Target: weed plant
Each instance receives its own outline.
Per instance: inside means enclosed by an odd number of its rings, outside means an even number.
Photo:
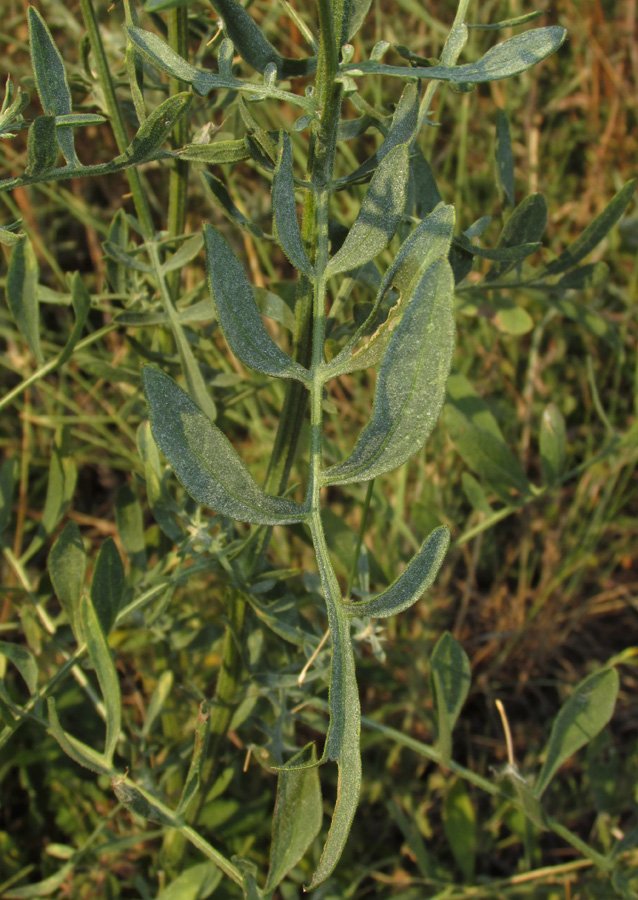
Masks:
[[[557,24],[538,27],[536,10],[489,19],[497,4],[458,3],[445,27],[418,4],[399,5],[426,22],[438,50],[362,38],[372,17],[383,35],[383,7],[366,0],[317,0],[315,5],[148,0],[143,11],[125,0],[100,23],[93,0],[74,7],[53,3],[11,14],[2,27],[15,55],[0,116],[6,171],[0,193],[13,220],[0,228],[6,259],[4,461],[0,470],[0,530],[5,592],[0,624],[0,757],[13,829],[0,832],[1,897],[294,898],[306,888],[321,897],[636,897],[635,759],[621,757],[608,727],[634,650],[625,640],[607,656],[581,649],[555,679],[544,673],[544,648],[560,643],[547,622],[569,637],[601,535],[625,506],[638,456],[633,411],[625,401],[627,316],[612,318],[588,302],[611,281],[610,269],[594,255],[634,198],[630,180],[562,247],[544,248],[547,202],[535,189],[519,201],[511,125],[504,107],[493,108],[500,233],[468,165],[470,99],[523,75],[561,49],[567,32]],[[503,522],[517,522],[517,578],[505,573],[500,632],[475,634],[475,681],[467,721],[474,730],[479,689],[500,717],[496,755],[471,742],[462,711],[472,687],[472,665],[461,641],[482,577],[499,563]],[[570,432],[573,403],[560,392],[539,409],[536,393],[548,333],[569,379],[572,345],[608,348],[609,407],[601,398],[594,350],[580,370],[603,432],[584,416]],[[544,720],[525,710],[534,741],[512,736],[504,694],[513,669],[533,681]],[[453,531],[452,565],[465,573],[465,588],[450,617],[453,567],[441,570]],[[573,546],[556,559],[550,531],[561,515]],[[521,379],[522,437],[506,391]],[[452,185],[436,131],[455,143]],[[80,51],[69,64],[56,36],[61,25]],[[586,488],[602,466],[608,474],[595,497]],[[494,361],[494,334],[507,339],[507,353]],[[44,237],[37,223],[36,197],[49,219]],[[539,520],[546,547],[533,543]]]

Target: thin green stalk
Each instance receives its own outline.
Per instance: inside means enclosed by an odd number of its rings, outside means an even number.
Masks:
[[[169,182],[168,238],[181,235],[185,232],[189,164],[186,160],[177,159],[172,162],[170,171]],[[167,12],[168,28],[168,42],[172,49],[183,59],[188,59],[187,29],[188,23],[188,11],[186,6],[180,6]],[[182,115],[174,130],[174,141],[177,148],[188,144],[189,126],[188,117]],[[168,275],[168,285],[173,299],[178,297],[181,272],[178,268]],[[169,92],[172,97],[188,87],[181,81],[171,78],[169,82]]]
[[[124,121],[116,94],[109,66],[104,49],[92,0],[80,0],[80,6],[83,18],[88,35],[92,53],[106,102],[112,128],[119,151],[123,153],[128,145],[128,139]],[[149,237],[153,235],[154,229],[152,218],[140,177],[136,168],[127,169],[127,175],[138,219],[143,230]]]
[[[351,594],[358,567],[359,558],[369,510],[374,488],[375,479],[371,479],[368,483],[361,516],[361,521],[357,537],[352,567],[349,573],[344,599],[349,601]]]

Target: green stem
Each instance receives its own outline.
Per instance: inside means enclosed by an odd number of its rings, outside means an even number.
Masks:
[[[109,66],[104,49],[92,0],[80,0],[80,6],[99,78],[105,98],[113,132],[120,153],[124,153],[129,143],[121,110],[117,98]],[[149,237],[153,235],[154,229],[152,218],[140,177],[136,168],[132,168],[126,171],[138,219],[143,230]]]
[[[171,165],[169,187],[168,237],[175,237],[184,233],[186,224],[186,212],[189,164],[186,160],[176,159]],[[185,5],[167,11],[169,45],[180,57],[187,60],[188,56],[187,35],[188,11]],[[181,147],[188,143],[189,131],[189,122],[187,116],[181,116],[174,130],[174,146]],[[181,270],[175,270],[168,275],[168,284],[171,294],[174,298],[178,297]],[[187,89],[187,85],[172,77],[169,82],[169,94],[173,96]]]
[[[374,483],[375,479],[371,479],[368,484],[361,516],[361,521],[357,537],[352,567],[349,574],[344,599],[349,601],[351,594],[358,567],[359,558],[369,510],[374,488]]]

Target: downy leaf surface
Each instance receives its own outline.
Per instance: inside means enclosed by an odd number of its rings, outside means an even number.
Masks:
[[[454,288],[452,272],[447,260],[439,259],[426,270],[414,291],[401,320],[392,334],[378,377],[371,420],[360,436],[350,456],[344,461],[326,470],[321,477],[322,484],[343,484],[368,480],[398,467],[424,446],[436,423],[445,399],[445,386],[450,369],[454,347],[455,330],[453,308]]]
[[[385,247],[394,235],[405,209],[407,183],[409,172],[409,155],[407,143],[396,147],[387,154],[377,168],[368,188],[365,198],[358,216],[341,247],[328,263],[326,271],[326,277],[357,268],[374,259]]]
[[[6,282],[6,298],[9,309],[21,334],[25,338],[39,366],[44,363],[40,345],[39,320],[39,309],[37,289],[39,276],[39,267],[35,253],[29,239],[25,238],[13,248],[9,263]]]
[[[93,574],[90,593],[91,601],[100,625],[105,635],[109,634],[114,624],[116,617],[122,606],[126,584],[123,564],[117,547],[112,538],[107,538],[103,543],[97,558]]]
[[[314,274],[314,270],[308,258],[302,241],[297,212],[294,191],[294,180],[292,160],[292,150],[289,136],[283,132],[281,150],[272,185],[272,203],[276,235],[282,248],[290,262],[303,274],[311,279]]]
[[[223,237],[211,225],[205,225],[204,234],[209,288],[216,310],[218,321],[231,350],[242,363],[259,372],[281,378],[293,378],[305,384],[310,376],[307,370],[284,353],[275,343],[266,331],[250,285],[246,277],[243,267]]]
[[[27,166],[25,171],[26,175],[43,175],[53,170],[56,166],[59,154],[59,147],[56,136],[55,116],[45,115],[36,118],[29,127],[27,138]]]
[[[183,92],[168,98],[147,117],[140,127],[124,154],[114,160],[114,164],[124,160],[129,163],[141,161],[156,152],[169,137],[179,119],[190,108],[193,98],[193,93]]]
[[[433,651],[430,662],[430,678],[437,719],[438,747],[442,757],[442,765],[448,765],[451,759],[452,743],[452,732],[468,693],[471,681],[471,673],[469,660],[462,646],[449,632],[445,632],[439,639]]]
[[[44,111],[47,116],[63,116],[72,114],[71,95],[61,54],[54,42],[48,27],[41,15],[34,7],[28,6],[28,17],[29,37],[33,69],[38,93]],[[70,166],[78,166],[79,162],[75,152],[72,127],[62,126],[56,129],[56,136],[61,149]]]
[[[450,542],[450,533],[446,527],[440,527],[429,536],[409,562],[404,570],[387,589],[367,599],[343,604],[346,614],[353,616],[389,617],[412,606],[432,586],[443,560]]]
[[[401,67],[369,62],[342,66],[342,70],[351,76],[373,74],[406,78],[433,79],[455,83],[480,83],[501,80],[523,72],[554,53],[563,43],[567,34],[565,29],[557,26],[549,26],[544,28],[533,29],[508,39],[494,46],[476,62],[459,66]]]
[[[562,764],[598,734],[610,720],[613,714],[619,689],[619,678],[615,668],[607,668],[591,674],[579,683],[554,720],[550,737],[544,752],[545,761],[534,787],[534,795],[539,799]]]
[[[155,367],[147,366],[143,369],[144,388],[150,409],[152,434],[158,446],[165,455],[183,486],[196,501],[222,514],[240,521],[266,525],[287,524],[303,521],[306,515],[305,507],[293,501],[266,494],[256,483],[247,468],[223,433],[207,418],[185,392],[168,376]]]

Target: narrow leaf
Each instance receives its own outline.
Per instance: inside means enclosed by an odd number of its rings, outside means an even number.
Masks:
[[[73,860],[68,862],[52,875],[38,882],[9,890],[2,894],[3,900],[41,900],[42,897],[49,896],[59,889],[73,871],[75,867],[75,861]]]
[[[307,509],[296,502],[268,495],[258,487],[245,465],[223,433],[207,418],[185,392],[169,377],[154,367],[146,366],[143,370],[144,387],[150,410],[153,437],[173,468],[177,476],[190,495],[199,502],[220,513],[240,521],[270,525],[304,521]]]
[[[14,227],[19,227],[23,221],[20,220],[12,226],[0,226],[0,244],[12,248],[27,236],[23,233],[17,233],[14,231]]]
[[[351,76],[371,74],[384,75],[405,78],[420,78],[433,79],[455,83],[479,83],[495,81],[507,78],[527,70],[555,52],[565,40],[567,34],[565,29],[557,26],[549,26],[544,28],[534,29],[508,39],[494,46],[476,62],[460,66],[402,67],[372,63],[360,63],[343,66],[342,70]]]
[[[0,537],[10,524],[12,512],[13,498],[18,476],[18,459],[9,457],[0,464]]]
[[[507,116],[503,110],[499,108],[497,112],[496,135],[495,153],[499,183],[507,202],[511,207],[515,207],[514,180],[514,164],[509,123]]]
[[[256,371],[282,378],[293,378],[306,384],[309,377],[307,370],[289,357],[278,347],[266,331],[251,288],[241,264],[222,236],[209,225],[205,225],[204,232],[209,287],[214,302],[219,323],[231,350],[240,361]]]
[[[220,165],[233,164],[250,158],[250,153],[244,138],[243,139],[197,144],[188,144],[178,151],[179,158],[190,161],[211,165]]]
[[[176,812],[177,817],[184,815],[200,787],[200,779],[202,768],[206,758],[206,751],[210,729],[210,716],[203,703],[199,709],[195,733],[193,754],[180,800]]]
[[[102,247],[107,257],[119,265],[129,269],[145,273],[150,273],[154,270],[151,265],[146,263],[124,250],[119,244],[114,244],[107,240],[103,242]]]
[[[162,479],[162,467],[160,462],[158,449],[151,432],[149,422],[145,421],[138,430],[137,439],[138,451],[143,462],[145,483],[149,504],[154,518],[160,528],[172,542],[179,543],[185,537],[177,515],[177,506],[168,495]]]
[[[129,558],[132,565],[142,570],[146,568],[146,553],[144,535],[143,510],[131,485],[126,484],[119,487],[115,496],[115,516],[119,536],[125,551]]]
[[[114,164],[124,160],[129,163],[142,161],[156,152],[169,137],[179,119],[185,114],[192,104],[193,94],[185,91],[168,98],[146,118],[122,156],[115,159]]]
[[[167,669],[160,676],[148,706],[141,733],[143,738],[147,738],[150,733],[154,723],[162,711],[171,691],[174,680],[173,670]]]
[[[599,262],[578,267],[570,271],[559,279],[555,286],[557,290],[584,290],[599,286],[605,283],[609,274],[609,267],[603,260]]]
[[[407,609],[422,597],[423,593],[432,586],[449,545],[450,533],[446,527],[440,527],[431,534],[412,558],[404,570],[387,589],[365,600],[344,604],[346,615],[353,616],[387,617]]]
[[[0,640],[0,654],[10,660],[20,673],[28,688],[29,694],[33,695],[37,688],[38,669],[34,655],[27,647],[16,644],[3,641]]]
[[[60,745],[63,751],[72,759],[80,765],[96,773],[110,775],[114,774],[112,768],[102,754],[96,751],[63,730],[58,718],[54,698],[49,696],[48,701],[49,727],[50,732]]]
[[[381,161],[371,181],[359,214],[340,249],[329,262],[326,271],[326,277],[357,268],[372,260],[383,250],[394,234],[404,212],[409,171],[409,156],[407,143],[396,147]]]
[[[91,584],[91,600],[104,635],[108,635],[122,606],[125,587],[125,573],[120,555],[112,538],[107,538],[103,543],[98,555]]]
[[[548,484],[552,485],[557,483],[564,469],[567,440],[565,423],[564,418],[555,404],[551,403],[546,406],[542,417],[539,443],[543,473]]]
[[[27,166],[25,172],[30,176],[47,174],[56,167],[59,154],[59,148],[56,136],[55,117],[44,115],[36,118],[29,127],[27,139]]]
[[[62,57],[53,40],[47,25],[38,11],[30,5],[28,11],[29,36],[32,62],[36,85],[43,109],[47,116],[63,116],[72,113],[71,96]],[[60,147],[70,166],[76,166],[78,162],[74,147],[72,127],[65,126],[57,129],[56,134]]]
[[[223,877],[222,871],[212,862],[204,862],[190,866],[183,871],[168,885],[162,889],[155,900],[204,900],[212,894]],[[164,8],[179,5],[173,0],[172,4],[165,4]],[[148,10],[149,3],[145,6]]]
[[[198,255],[203,246],[203,235],[199,232],[190,238],[184,241],[176,252],[162,265],[162,271],[165,273],[183,268]]]
[[[350,456],[343,462],[329,468],[322,475],[322,484],[342,484],[368,480],[398,467],[424,446],[436,423],[444,402],[445,388],[453,356],[455,330],[453,308],[454,287],[451,268],[445,259],[440,259],[428,268],[416,287],[401,320],[392,335],[379,373],[370,423],[362,433]]]
[[[14,247],[9,263],[6,282],[6,299],[11,313],[22,335],[27,341],[39,365],[43,365],[43,358],[40,346],[39,319],[39,311],[37,291],[39,268],[36,256],[28,237]]]
[[[552,275],[564,272],[576,265],[592,251],[601,241],[622,216],[635,193],[638,180],[634,179],[625,184],[617,193],[600,215],[589,224],[573,244],[567,248],[554,260],[545,267],[542,274],[547,275]]]
[[[448,400],[445,412],[445,423],[455,447],[467,465],[490,485],[505,502],[511,502],[511,488],[523,495],[529,494],[530,485],[518,460],[507,447],[499,427],[484,401],[479,396],[465,377],[455,372],[448,380]]]
[[[80,601],[80,615],[84,637],[89,655],[97,676],[106,711],[106,735],[104,757],[110,769],[113,764],[113,759],[121,728],[121,697],[118,677],[102,624],[96,608],[85,594]]]
[[[547,220],[547,208],[544,196],[538,193],[527,196],[515,209],[503,228],[497,244],[498,249],[512,248],[539,241],[545,231]],[[489,281],[494,281],[506,274],[515,266],[515,261],[503,261],[492,266],[485,277]]]
[[[316,752],[313,744],[310,763],[312,767],[288,771],[284,770],[280,771],[278,779],[277,796],[273,819],[269,870],[265,888],[266,893],[273,890],[302,858],[320,830],[322,822],[322,804],[318,770],[315,765],[316,761]]]
[[[462,781],[458,778],[445,795],[442,811],[442,817],[445,834],[457,865],[463,875],[466,882],[473,882],[476,861],[477,845],[477,833],[476,812],[469,795]]]
[[[201,176],[207,192],[212,201],[221,208],[225,215],[233,224],[248,231],[260,239],[264,239],[264,234],[260,227],[249,221],[237,207],[224,184],[211,173],[207,171],[202,171]]]
[[[497,781],[505,780],[514,794],[516,804],[531,822],[542,831],[547,829],[544,811],[530,784],[519,772],[517,767],[508,763],[497,775]]]
[[[129,241],[129,227],[124,211],[121,207],[116,213],[108,229],[107,241],[111,247],[116,246],[121,252],[126,252]],[[129,290],[129,274],[127,270],[127,266],[106,255],[106,272],[113,292],[126,294]]]
[[[75,321],[71,333],[63,350],[58,360],[58,365],[65,363],[71,356],[75,347],[81,336],[91,307],[91,301],[89,293],[79,273],[75,272],[72,277],[71,286],[71,296],[72,304],[75,316]]]
[[[539,799],[562,764],[598,734],[610,720],[613,714],[619,688],[619,680],[617,672],[614,668],[607,668],[593,673],[580,682],[559,712],[553,724],[549,740],[544,752],[545,760],[534,789],[534,795]]]
[[[289,136],[284,133],[282,137],[282,145],[278,163],[274,174],[272,188],[272,203],[276,235],[288,259],[297,269],[309,278],[313,278],[314,272],[303,245],[297,213],[294,191],[294,180],[292,162],[292,150]]]
[[[111,785],[118,800],[125,805],[130,812],[147,820],[167,827],[180,828],[183,824],[182,820],[168,807],[144,789],[130,781],[126,776],[115,775],[111,781]]]
[[[445,632],[438,640],[431,657],[430,666],[430,677],[437,721],[438,747],[442,757],[442,765],[448,765],[451,759],[452,743],[452,732],[468,693],[471,681],[471,673],[469,660],[461,645],[449,632]]]
[[[79,610],[80,599],[84,583],[86,564],[86,556],[79,528],[75,522],[70,521],[66,525],[51,549],[48,559],[48,571],[54,590],[78,643],[81,641]]]
[[[215,88],[235,89],[240,82],[235,79],[229,79],[204,71],[193,66],[180,56],[166,43],[156,35],[137,27],[132,26],[125,29],[131,41],[147,60],[174,78],[192,85],[194,91],[203,97]]]

